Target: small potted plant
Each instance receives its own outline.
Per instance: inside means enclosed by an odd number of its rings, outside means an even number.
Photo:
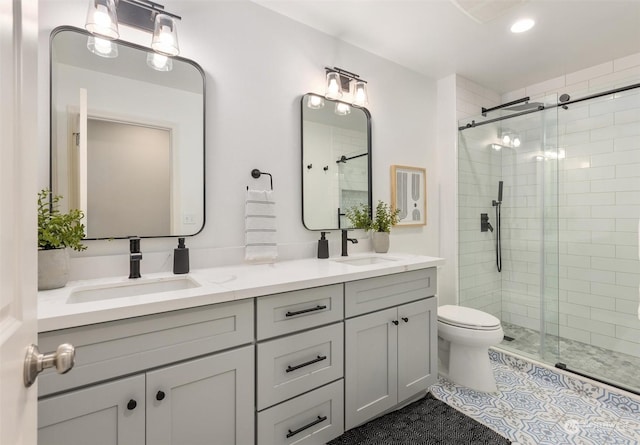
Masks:
[[[365,204],[360,204],[347,210],[345,214],[355,229],[372,230],[372,240],[375,253],[384,253],[388,252],[389,246],[389,235],[392,225],[397,224],[399,220],[398,216],[400,211],[399,209],[392,210],[388,204],[379,199],[372,219],[369,206]]]
[[[62,196],[55,195],[48,189],[43,189],[38,194],[38,285],[38,290],[43,290],[59,288],[66,285],[69,275],[68,247],[78,251],[86,250],[86,246],[81,243],[85,235],[85,228],[82,220],[84,216],[83,212],[75,208],[66,213],[59,212],[59,204]]]

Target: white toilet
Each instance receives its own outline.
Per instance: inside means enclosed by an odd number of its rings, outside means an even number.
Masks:
[[[503,340],[504,334],[499,319],[492,315],[475,309],[452,305],[438,306],[438,350],[440,361],[439,374],[460,385],[482,392],[496,392],[497,388],[488,353],[488,348],[498,344]]]

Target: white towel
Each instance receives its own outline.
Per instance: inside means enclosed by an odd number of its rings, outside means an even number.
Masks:
[[[269,190],[247,190],[246,194],[245,215],[245,260],[255,262],[273,262],[277,257],[276,209],[273,191]]]

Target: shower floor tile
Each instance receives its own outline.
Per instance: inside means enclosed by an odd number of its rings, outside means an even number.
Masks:
[[[598,445],[608,444],[637,445],[640,441],[640,399],[621,392],[612,392],[609,388],[584,380],[580,380],[508,354],[491,350],[490,354],[499,392],[495,393],[484,393],[471,390],[441,378],[430,389],[433,395],[466,414],[493,429],[509,439],[516,445],[554,445],[565,444]]]
[[[595,377],[615,383],[624,387],[640,389],[640,357],[636,357],[576,341],[547,334],[543,361],[552,364],[560,361],[566,364],[572,370],[586,373]],[[540,356],[540,336],[538,331],[511,324],[506,322],[501,322],[506,336],[512,337],[514,341],[503,341],[499,347],[508,351],[529,356],[535,359]],[[558,345],[560,349],[560,358],[557,354]]]

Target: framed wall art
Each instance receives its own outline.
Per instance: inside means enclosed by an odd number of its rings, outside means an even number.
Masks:
[[[392,209],[400,209],[398,226],[411,226],[426,225],[427,216],[426,187],[426,170],[423,168],[395,165],[391,165],[391,205]]]

